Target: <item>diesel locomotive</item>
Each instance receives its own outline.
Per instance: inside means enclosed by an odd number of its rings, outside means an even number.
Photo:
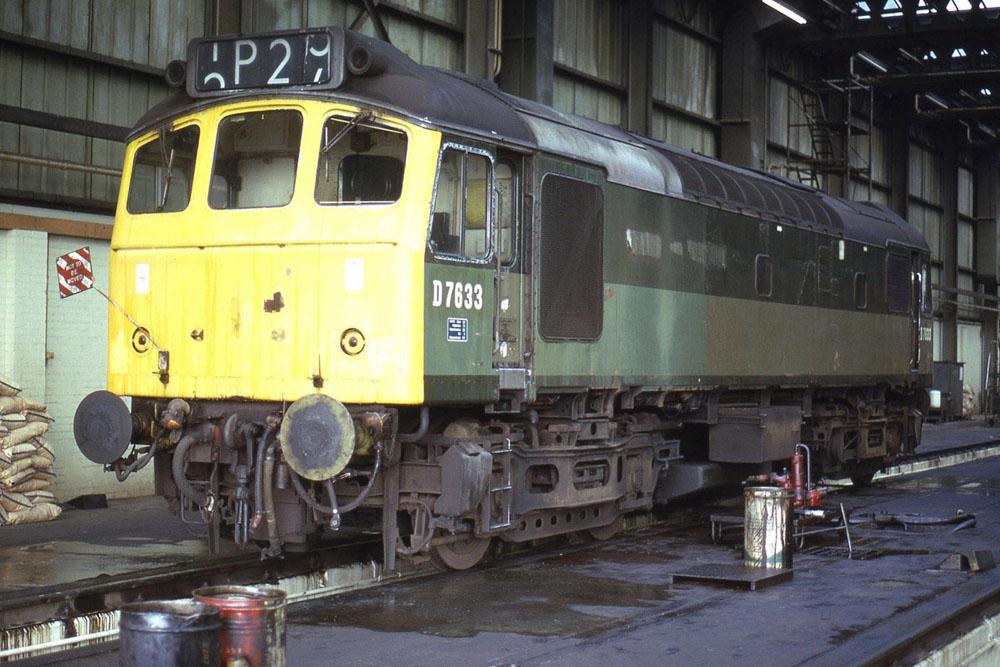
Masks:
[[[718,484],[783,467],[800,442],[810,446],[812,473],[849,476],[860,482],[919,442],[931,361],[929,246],[908,223],[882,206],[839,199],[785,179],[737,167],[501,92],[492,83],[417,64],[393,47],[338,27],[196,39],[167,73],[179,90],[142,117],[129,137],[111,247],[107,388],[83,399],[74,420],[75,439],[85,456],[123,478],[151,462],[157,490],[186,521],[205,524],[210,539],[261,545],[265,557],[309,546],[324,530],[381,532],[385,567],[429,554],[451,568],[467,568],[481,560],[494,539],[523,542],[581,530],[602,539],[619,529],[625,516]]]

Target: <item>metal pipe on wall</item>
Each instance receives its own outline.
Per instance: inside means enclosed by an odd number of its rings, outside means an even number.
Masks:
[[[21,155],[0,151],[0,161],[7,161],[34,166],[70,170],[115,177],[121,177],[121,170],[80,163],[31,156]]]

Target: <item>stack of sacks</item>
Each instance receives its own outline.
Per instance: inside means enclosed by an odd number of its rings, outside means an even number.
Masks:
[[[18,395],[21,390],[15,384],[0,377],[0,525],[46,521],[59,517],[61,510],[48,488],[54,476],[51,470],[54,459],[54,454],[44,438],[52,419],[45,411],[45,406],[29,401]]]

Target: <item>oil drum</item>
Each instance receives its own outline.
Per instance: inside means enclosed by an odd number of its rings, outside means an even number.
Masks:
[[[220,660],[220,614],[217,608],[187,599],[131,603],[122,607],[119,625],[120,633],[119,663],[121,667],[218,667]]]
[[[778,487],[752,487],[745,488],[744,563],[747,567],[766,568],[788,568],[792,567],[793,541],[792,503],[793,494],[790,490]]]
[[[220,638],[220,657],[222,665],[242,659],[250,667],[285,667],[285,593],[278,588],[263,586],[226,586],[201,587],[191,593],[196,601],[219,609],[222,626]]]

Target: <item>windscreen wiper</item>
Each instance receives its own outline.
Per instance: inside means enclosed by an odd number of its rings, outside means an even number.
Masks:
[[[175,150],[172,145],[168,155],[166,151],[166,144],[167,134],[165,128],[160,128],[160,144],[161,162],[165,171],[162,186],[162,196],[157,211],[161,212],[165,207],[168,195],[172,177],[172,170],[175,154]]]
[[[368,110],[360,112],[346,125],[331,139],[321,148],[320,154],[324,155],[330,150],[352,130],[362,123],[372,121],[375,116],[374,112]]]

